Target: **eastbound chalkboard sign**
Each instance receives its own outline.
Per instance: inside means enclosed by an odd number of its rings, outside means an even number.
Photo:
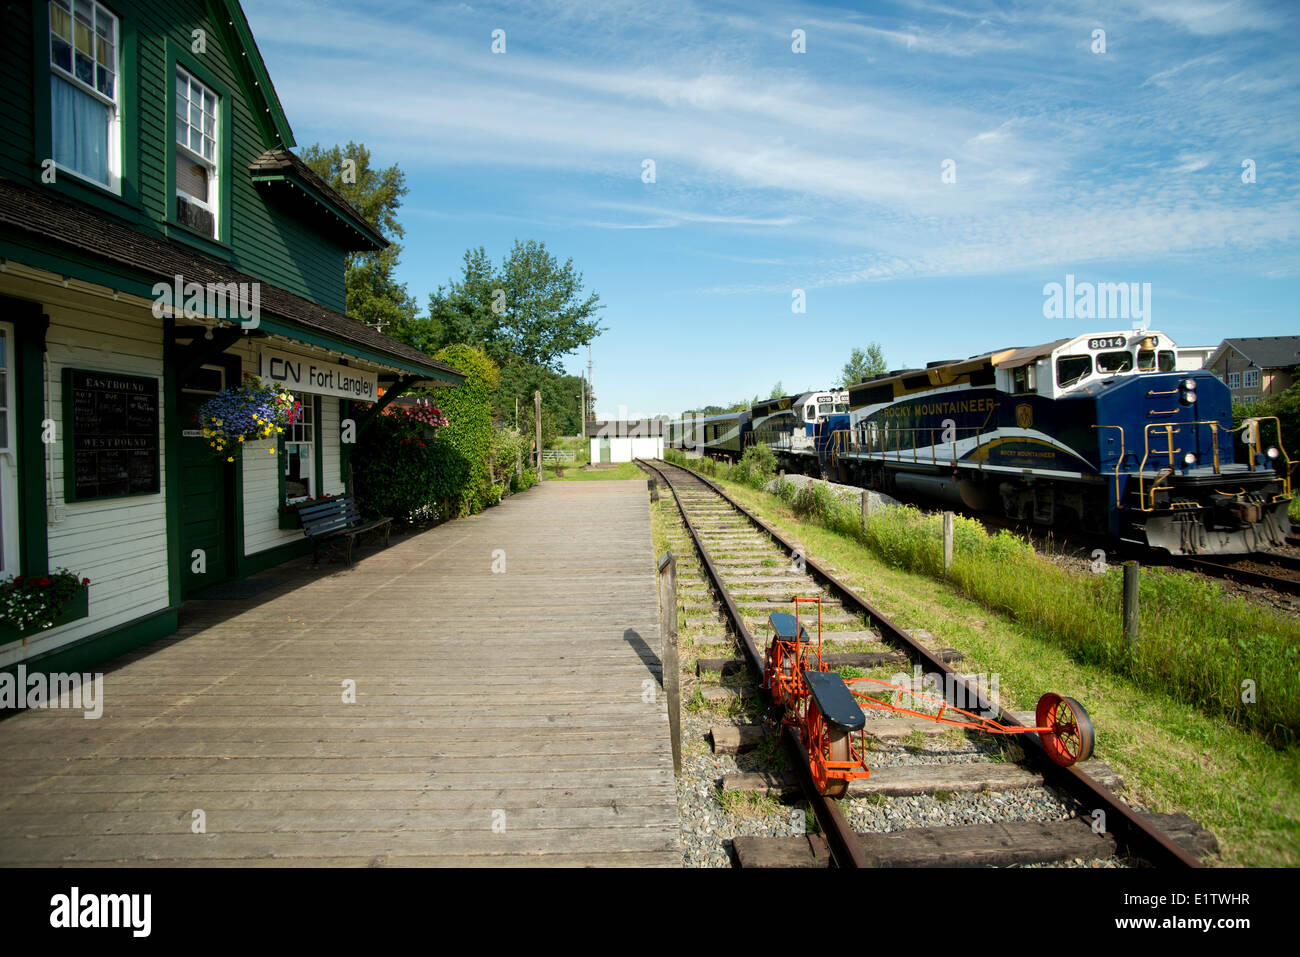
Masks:
[[[66,447],[65,464],[65,499],[82,500],[142,494],[157,494],[160,490],[159,379],[85,370],[63,369],[63,393]]]

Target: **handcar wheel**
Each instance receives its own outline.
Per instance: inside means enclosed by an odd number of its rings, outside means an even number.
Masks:
[[[1041,697],[1036,709],[1036,724],[1049,729],[1038,733],[1049,758],[1058,765],[1068,767],[1091,756],[1094,745],[1094,729],[1087,711],[1077,700],[1048,692]]]
[[[847,762],[851,760],[850,745],[850,738],[848,732],[838,731],[832,732],[828,731],[823,753],[826,760],[830,762]],[[843,798],[847,793],[850,781],[846,779],[828,777],[824,792],[827,797],[838,799]]]

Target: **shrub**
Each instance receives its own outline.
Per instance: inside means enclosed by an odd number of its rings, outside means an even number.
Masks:
[[[358,505],[366,514],[391,516],[403,523],[438,521],[454,516],[452,503],[457,500],[457,490],[463,488],[469,476],[468,464],[456,449],[440,435],[429,440],[410,438],[406,433],[408,425],[404,417],[380,415],[361,433],[352,457],[354,492]]]
[[[445,347],[434,356],[467,376],[462,384],[452,389],[438,390],[438,405],[449,421],[438,437],[445,453],[453,457],[457,466],[449,476],[458,479],[454,485],[439,490],[441,501],[447,501],[451,517],[478,512],[487,504],[493,483],[489,474],[489,458],[493,448],[492,399],[500,379],[497,365],[481,350],[469,345],[458,344]]]

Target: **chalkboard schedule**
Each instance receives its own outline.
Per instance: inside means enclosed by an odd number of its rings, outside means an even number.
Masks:
[[[159,379],[88,370],[64,369],[65,434],[68,440],[68,455],[65,459],[65,497],[72,501],[160,492]]]

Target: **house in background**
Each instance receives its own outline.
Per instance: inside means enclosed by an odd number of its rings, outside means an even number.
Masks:
[[[1177,346],[1176,351],[1176,371],[1194,371],[1204,368],[1208,359],[1216,350],[1217,346]]]
[[[590,440],[590,463],[594,465],[630,462],[635,458],[658,459],[663,458],[665,423],[660,419],[643,419],[639,420],[588,420],[585,431]]]
[[[1204,368],[1208,369],[1229,386],[1233,401],[1249,404],[1282,393],[1296,380],[1296,368],[1300,365],[1300,336],[1250,337],[1225,339],[1206,361]]]
[[[7,3],[0,39],[0,85],[5,105],[0,121],[0,580],[18,574],[40,578],[62,567],[92,582],[69,621],[36,633],[0,632],[0,668],[75,671],[176,630],[181,603],[206,589],[294,558],[309,548],[301,530],[287,527],[279,509],[298,498],[342,492],[348,477],[347,420],[363,431],[368,412],[357,401],[390,402],[416,385],[458,385],[461,374],[345,315],[345,258],[349,251],[382,250],[388,241],[290,151],[294,138],[238,1],[227,0],[51,0]],[[276,437],[251,444],[233,465],[215,455],[192,419],[200,403],[248,374],[276,381],[301,399],[305,419]],[[205,293],[196,299],[163,293],[192,285]]]

